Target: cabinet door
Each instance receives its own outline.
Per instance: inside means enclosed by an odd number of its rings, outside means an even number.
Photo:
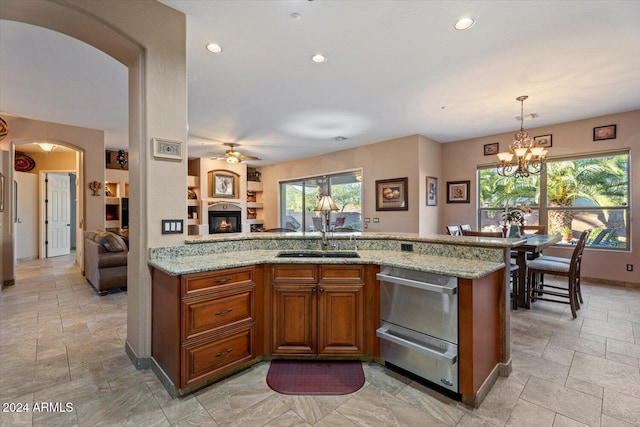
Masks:
[[[364,285],[321,285],[319,287],[319,321],[319,354],[341,354],[357,355],[364,354]]]
[[[316,285],[273,284],[273,292],[273,354],[317,354],[317,310]]]

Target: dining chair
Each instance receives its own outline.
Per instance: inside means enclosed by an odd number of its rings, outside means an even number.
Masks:
[[[580,272],[582,260],[584,249],[588,240],[588,234],[585,240],[584,245],[578,256],[577,265],[577,273],[576,288],[578,299],[580,304],[584,303],[581,292],[580,281],[581,274]],[[544,255],[538,259],[541,259],[552,262],[557,262],[567,264],[571,264],[571,258]],[[541,285],[544,285],[543,280],[544,282],[543,275],[540,276]],[[588,229],[589,233],[592,231]]]
[[[489,231],[478,231],[466,230],[462,230],[462,235],[465,236],[469,236],[490,237],[503,237],[501,231],[495,231],[497,232]]]
[[[590,230],[585,230],[581,234],[572,254],[571,258],[569,262],[563,262],[550,260],[551,257],[542,256],[527,263],[527,281],[528,285],[526,307],[530,308],[530,303],[539,300],[569,304],[571,308],[572,316],[577,317],[576,311],[581,307],[578,301],[580,274],[580,265],[582,256]],[[567,277],[567,287],[547,284],[543,283],[542,279],[538,280],[534,280],[534,275],[540,276],[546,274]]]
[[[447,231],[449,235],[454,236],[462,236],[460,226],[456,225],[452,225],[454,226],[447,226]]]
[[[470,224],[461,224],[463,225],[459,225],[460,230],[471,230],[471,228]]]

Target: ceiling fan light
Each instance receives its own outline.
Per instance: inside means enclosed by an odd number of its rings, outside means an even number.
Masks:
[[[226,162],[233,164],[241,163],[240,162],[240,161],[237,157],[233,156],[229,156],[226,158]]]

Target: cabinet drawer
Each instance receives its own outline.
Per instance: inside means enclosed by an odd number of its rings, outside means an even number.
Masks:
[[[360,265],[320,265],[320,281],[324,283],[336,283],[359,284],[364,284],[364,266]]]
[[[253,267],[243,268],[225,270],[213,272],[199,273],[191,274],[183,276],[182,281],[182,297],[193,296],[213,291],[221,291],[238,284],[249,283],[253,281]]]
[[[252,286],[222,294],[215,294],[215,298],[210,295],[187,300],[182,302],[182,341],[193,339],[206,334],[215,332],[222,328],[237,325],[243,322],[249,322],[253,320],[254,314],[254,288]]]
[[[316,265],[311,265],[301,264],[299,265],[296,264],[292,265],[277,265],[273,266],[273,281],[280,283],[318,283],[318,269]]]
[[[206,340],[182,347],[182,379],[181,384],[182,388],[201,382],[228,369],[253,359],[252,338],[254,328],[250,327],[242,330],[238,330]]]

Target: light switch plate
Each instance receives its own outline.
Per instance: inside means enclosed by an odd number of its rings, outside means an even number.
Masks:
[[[161,230],[162,234],[183,234],[183,220],[173,219],[175,220],[162,220],[162,228]]]

